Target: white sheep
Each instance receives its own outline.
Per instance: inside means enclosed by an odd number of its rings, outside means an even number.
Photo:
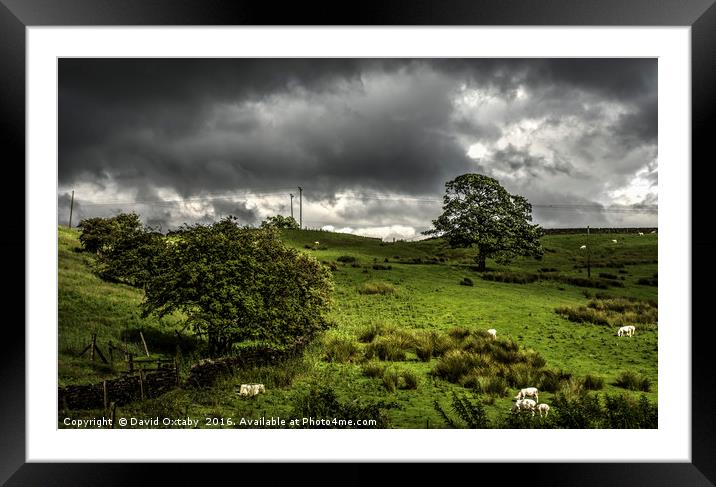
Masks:
[[[534,387],[529,387],[520,390],[516,397],[516,399],[521,400],[527,397],[534,397],[537,402],[539,401],[538,398],[538,389]]]
[[[314,245],[319,245],[320,242],[318,241],[314,241]]]
[[[642,232],[638,232],[639,237],[640,236],[644,236],[644,233]]]
[[[254,396],[265,392],[265,388],[264,384],[241,384],[239,394],[241,396],[253,397]]]
[[[616,239],[612,239],[611,241],[616,244],[617,243],[618,243]]]
[[[587,248],[587,247],[586,245],[582,245],[581,247],[580,245],[580,250],[583,250]]]
[[[539,413],[540,417],[543,417],[543,413],[544,413],[544,417],[547,417],[550,407],[548,404],[544,403],[539,403],[536,408]]]
[[[494,329],[489,329],[488,328],[487,333],[491,335],[493,339],[496,339],[496,330]]]
[[[618,336],[633,336],[633,335],[635,331],[635,326],[631,325],[627,325],[620,328],[619,328],[618,332]]]
[[[512,412],[532,411],[532,416],[534,416],[537,404],[534,400],[528,399],[518,399],[512,407]]]
[[[654,230],[649,233],[653,234],[656,234],[657,233],[656,230]]]

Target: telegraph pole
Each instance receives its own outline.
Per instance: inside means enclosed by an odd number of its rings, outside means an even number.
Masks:
[[[299,186],[298,188],[299,190],[299,228],[302,229],[302,194],[303,188]]]
[[[69,216],[68,228],[71,228],[72,218],[73,208],[74,194],[74,190],[72,190],[71,201],[70,211]]]
[[[587,268],[588,278],[591,278],[590,257],[590,249],[589,240],[590,228],[591,227],[587,226]]]
[[[295,217],[294,216],[293,209],[293,201],[294,195],[292,194],[290,194],[290,198],[291,206],[290,204],[291,210],[291,218]]]

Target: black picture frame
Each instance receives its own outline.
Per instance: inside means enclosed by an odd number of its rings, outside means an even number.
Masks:
[[[714,126],[716,93],[716,0],[532,0],[366,1],[354,5],[323,2],[288,3],[206,0],[0,0],[0,136],[4,174],[16,196],[5,201],[25,201],[25,28],[29,26],[204,25],[446,25],[691,26],[692,110],[692,222],[709,222],[709,169],[716,160],[711,131]],[[480,476],[494,473],[508,481],[524,471],[531,484],[568,485],[714,485],[716,481],[716,411],[713,405],[716,376],[713,372],[713,343],[709,338],[712,321],[706,311],[710,292],[708,276],[712,274],[716,240],[706,232],[692,232],[692,279],[692,463],[559,463],[510,465],[490,464],[480,465]],[[162,464],[98,464],[26,463],[25,370],[25,334],[17,319],[5,319],[2,336],[3,346],[0,355],[0,422],[0,484],[11,486],[40,485],[142,485],[150,481],[148,470],[162,469],[162,475],[182,478],[182,485],[206,473],[194,465]],[[7,274],[14,278],[5,291],[7,309],[24,301],[25,268],[15,256],[25,253],[25,227],[31,224],[14,209],[8,215],[0,238]],[[371,480],[363,467],[353,464],[341,468],[340,483],[364,483]],[[300,476],[306,471],[306,465],[293,465],[286,469],[270,468],[273,484],[277,475]],[[402,470],[403,482],[422,475],[425,465]],[[216,479],[237,465],[212,466],[212,478]],[[615,445],[615,455],[630,456]],[[24,306],[19,314],[24,323]],[[172,482],[167,476],[162,483]]]

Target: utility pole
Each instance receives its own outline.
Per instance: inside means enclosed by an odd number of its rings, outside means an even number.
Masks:
[[[299,190],[299,228],[302,229],[302,194],[303,188],[299,186],[298,188]]]
[[[589,240],[590,228],[591,227],[587,226],[587,268],[588,278],[591,278],[590,255],[590,249]]]
[[[291,218],[295,217],[294,216],[293,209],[293,201],[294,195],[292,194],[290,194],[291,208]]]
[[[71,228],[72,218],[73,208],[74,194],[74,190],[72,190],[71,201],[70,211],[69,216],[68,228]]]

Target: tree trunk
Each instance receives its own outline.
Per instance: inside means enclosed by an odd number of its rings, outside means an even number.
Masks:
[[[484,272],[486,269],[486,258],[484,254],[480,253],[475,258],[478,265],[478,272]]]

